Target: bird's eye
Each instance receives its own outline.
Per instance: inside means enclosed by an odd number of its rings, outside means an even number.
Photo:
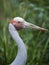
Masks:
[[[18,23],[21,23],[19,20]]]

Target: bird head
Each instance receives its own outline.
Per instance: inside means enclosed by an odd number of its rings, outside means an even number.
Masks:
[[[16,28],[14,29],[20,30],[18,29],[28,28],[40,30],[47,31],[49,30],[46,29],[33,24],[26,21],[22,18],[20,17],[16,17],[12,19],[10,23]]]

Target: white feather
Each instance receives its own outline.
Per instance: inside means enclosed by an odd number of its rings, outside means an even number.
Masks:
[[[18,22],[16,21],[24,22],[24,19],[20,17],[16,17],[15,16],[14,21]]]
[[[17,31],[17,29],[16,31],[14,27],[10,22],[9,27],[9,31],[12,37],[15,41],[17,46],[18,46],[18,51],[17,55],[15,59],[10,65],[25,65],[27,57],[27,51],[24,43],[23,42],[23,41],[20,37]]]

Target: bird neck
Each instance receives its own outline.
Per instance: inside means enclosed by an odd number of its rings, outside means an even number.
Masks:
[[[25,45],[23,42],[23,41],[20,37],[17,31],[18,30],[15,30],[14,26],[11,24],[9,24],[9,31],[12,37],[16,43],[16,44],[18,47],[18,51],[17,55],[15,59],[11,65],[24,65],[26,62],[27,57],[27,53]]]

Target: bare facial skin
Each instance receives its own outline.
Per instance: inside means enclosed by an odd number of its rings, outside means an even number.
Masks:
[[[11,21],[11,25],[12,23],[17,31],[18,30],[25,28],[28,28],[35,29],[43,31],[49,31],[46,29],[33,24],[26,21],[22,19],[23,20],[16,20],[12,19]]]
[[[17,30],[22,29],[23,29],[23,23],[19,21],[17,23],[16,21],[16,26],[14,25]]]

